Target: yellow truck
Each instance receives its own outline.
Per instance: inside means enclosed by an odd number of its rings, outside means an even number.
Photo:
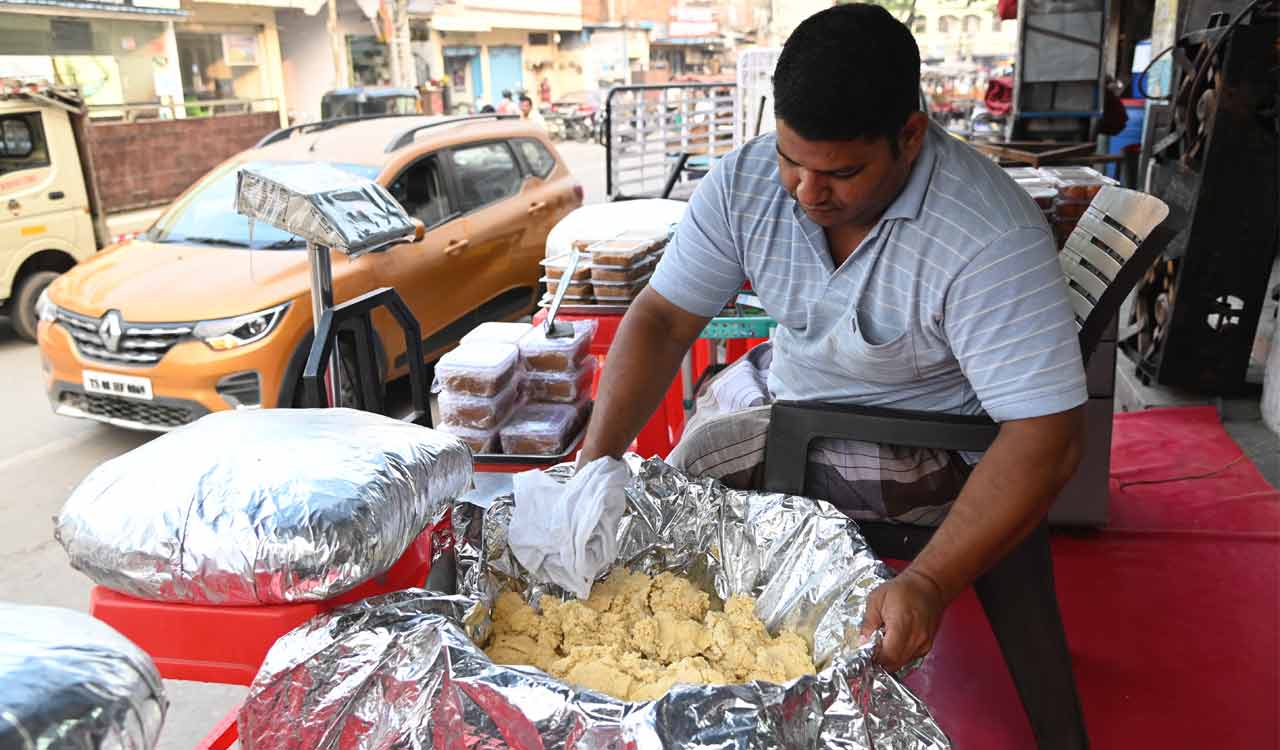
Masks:
[[[107,244],[108,235],[86,138],[87,110],[78,89],[0,79],[0,313],[7,314],[18,337],[35,341],[38,320],[37,303],[45,288],[59,275]]]

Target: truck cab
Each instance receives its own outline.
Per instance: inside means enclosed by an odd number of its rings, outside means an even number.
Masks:
[[[77,90],[0,81],[0,312],[8,315],[17,336],[34,341],[38,319],[35,311],[41,294],[58,275],[96,252],[107,239],[93,184],[83,138],[88,116]]]

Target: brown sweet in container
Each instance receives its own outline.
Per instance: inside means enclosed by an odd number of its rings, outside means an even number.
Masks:
[[[535,401],[573,404],[579,401],[585,394],[589,394],[596,369],[596,357],[589,355],[584,358],[580,367],[576,372],[561,373],[545,372],[528,372],[525,384],[526,394],[531,401]]]
[[[593,296],[593,290],[591,281],[573,281],[568,284],[567,296],[584,297],[589,297]],[[559,280],[549,277],[545,277],[545,283],[549,292],[553,294],[557,292],[560,282]]]
[[[612,283],[604,282],[597,282],[593,284],[594,293],[600,301],[631,301],[646,286],[651,274],[633,281]]]
[[[518,383],[513,381],[504,390],[494,397],[479,397],[460,394],[447,390],[441,392],[437,400],[442,423],[483,430],[495,429],[508,418],[516,405],[519,390]]]
[[[532,371],[554,372],[563,373],[576,372],[589,351],[597,325],[596,320],[578,320],[570,322],[575,332],[572,337],[547,338],[544,326],[537,326],[522,338],[518,345],[526,368]]]
[[[540,261],[544,268],[546,277],[558,280],[563,277],[568,265],[569,255],[562,255]],[[580,257],[579,262],[572,276],[574,281],[585,281],[591,279],[591,265],[589,257],[585,254]]]
[[[592,282],[604,282],[608,283],[631,282],[642,278],[651,273],[656,261],[651,259],[628,267],[592,266],[591,271]]]
[[[478,396],[493,396],[501,392],[513,379],[520,354],[514,344],[480,341],[459,346],[442,357],[436,365],[437,376],[443,388],[456,393]]]
[[[499,432],[499,438],[504,453],[514,455],[555,455],[564,451],[578,419],[578,405],[572,404],[530,403],[521,408]]]
[[[1060,219],[1068,219],[1074,222],[1084,215],[1090,203],[1059,201],[1055,203],[1053,208],[1055,216]]]
[[[440,425],[437,429],[458,438],[469,447],[473,454],[491,453],[495,445],[498,433],[497,429],[480,430],[463,426],[445,423]]]
[[[646,259],[655,243],[635,240],[609,240],[591,245],[589,249],[591,256],[592,265],[598,265],[620,267],[629,267]]]

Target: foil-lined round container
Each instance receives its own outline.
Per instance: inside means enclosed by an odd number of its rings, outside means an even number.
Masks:
[[[565,592],[529,580],[506,543],[513,500],[504,497],[486,509],[464,504],[454,506],[452,554],[457,573],[457,595],[419,589],[374,597],[317,618],[281,638],[267,656],[239,716],[239,732],[245,750],[495,747],[590,748],[819,748],[937,750],[951,745],[920,699],[872,660],[879,639],[859,645],[859,627],[869,594],[892,574],[871,552],[852,521],[824,502],[779,494],[729,490],[712,480],[693,480],[656,459],[629,462],[634,473],[619,534],[618,564],[646,572],[677,571],[721,599],[741,593],[757,597],[757,614],[771,632],[791,628],[809,640],[819,671],[784,684],[679,685],[654,702],[629,702],[563,683],[532,667],[495,665],[480,648],[490,631],[489,609],[502,589],[513,588],[535,605],[543,596],[565,597]]]

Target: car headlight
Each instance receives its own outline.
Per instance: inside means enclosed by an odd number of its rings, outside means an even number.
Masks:
[[[52,322],[56,320],[58,311],[57,306],[50,301],[47,288],[42,291],[37,300],[36,305],[36,311],[39,321]]]
[[[285,303],[278,306],[254,313],[228,318],[198,322],[192,331],[193,336],[204,341],[209,347],[217,351],[226,351],[250,344],[267,336],[277,325],[290,304]]]

